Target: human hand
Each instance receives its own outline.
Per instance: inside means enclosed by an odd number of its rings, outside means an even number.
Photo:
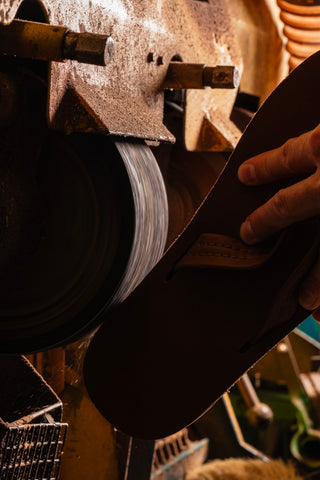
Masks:
[[[261,185],[295,175],[307,175],[305,179],[279,191],[268,201],[249,215],[241,226],[240,235],[243,241],[248,244],[254,244],[264,239],[270,235],[292,224],[320,214],[320,123],[315,129],[289,140],[279,148],[265,152],[249,159],[242,164],[238,171],[238,177],[241,182],[247,185]],[[320,255],[300,288],[299,297],[299,304],[309,310],[318,309],[320,305]],[[315,319],[320,321],[320,309],[312,313]]]

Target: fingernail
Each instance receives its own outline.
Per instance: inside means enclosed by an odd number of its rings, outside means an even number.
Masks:
[[[240,230],[240,235],[242,239],[245,243],[252,244],[256,243],[258,241],[252,229],[252,228],[251,224],[249,220],[247,220],[241,225]]]
[[[247,184],[254,183],[256,179],[256,175],[255,168],[252,164],[244,164],[242,165],[241,165],[238,171],[238,177],[241,182]]]
[[[317,304],[316,297],[312,291],[313,290],[302,288],[299,294],[299,302],[304,309],[311,310],[317,308]]]

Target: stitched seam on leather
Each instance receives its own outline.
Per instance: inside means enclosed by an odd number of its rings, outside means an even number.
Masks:
[[[255,250],[247,249],[235,246],[231,244],[218,243],[214,242],[201,242],[203,241],[199,242],[198,243],[199,246],[210,246],[219,248],[219,247],[223,248],[227,248],[233,250],[244,252],[251,254],[259,255],[261,254],[268,253],[268,250],[266,249]]]
[[[253,252],[250,256],[243,256],[237,255],[239,256],[228,254],[230,253],[214,252],[188,252],[187,255],[194,256],[204,256],[221,257],[225,258],[236,259],[245,260],[250,259],[254,256],[260,256],[261,254],[257,252]]]

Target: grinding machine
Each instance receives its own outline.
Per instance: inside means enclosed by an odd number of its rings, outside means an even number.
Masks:
[[[281,21],[289,22],[292,15],[302,15],[297,2],[261,0],[0,0],[0,132],[1,137],[0,186],[0,349],[5,369],[18,367],[7,358],[18,358],[32,369],[45,378],[52,395],[54,408],[64,407],[64,415],[50,421],[64,431],[61,417],[69,426],[62,465],[63,479],[120,479],[119,448],[114,429],[96,409],[88,396],[82,374],[82,361],[91,338],[102,323],[108,322],[108,311],[129,297],[184,229],[212,187],[248,123],[262,102],[304,55],[294,50],[288,62],[292,40],[285,52]],[[30,471],[19,477],[14,468],[7,466],[3,478],[44,478]],[[125,439],[120,445],[127,445],[126,453],[133,448],[134,440]],[[284,31],[285,35],[293,35],[290,24]],[[24,383],[17,375],[12,381]],[[59,439],[60,455],[64,439]],[[59,406],[55,395],[62,397]],[[50,478],[59,478],[56,471]]]

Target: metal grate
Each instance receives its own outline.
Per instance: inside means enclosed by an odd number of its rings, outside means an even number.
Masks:
[[[0,364],[0,480],[58,480],[62,453],[68,424],[62,423],[62,402],[52,389],[44,380],[26,358],[22,356],[8,356],[2,355]]]
[[[177,480],[185,477],[186,473],[190,471],[203,463],[207,457],[208,451],[208,439],[206,438],[196,441],[190,440],[188,428],[185,428],[180,431],[168,437],[156,441],[151,476],[151,480]]]
[[[0,480],[56,480],[59,474],[62,452],[67,428],[67,424],[59,423],[47,424],[49,423],[40,423],[38,424],[31,424],[14,427],[9,427],[8,431],[2,442],[2,447],[0,453]]]
[[[177,458],[182,452],[186,451],[190,448],[192,444],[189,438],[187,429],[183,429],[175,434],[165,438],[156,441],[154,459],[153,470],[157,470],[171,461]]]

